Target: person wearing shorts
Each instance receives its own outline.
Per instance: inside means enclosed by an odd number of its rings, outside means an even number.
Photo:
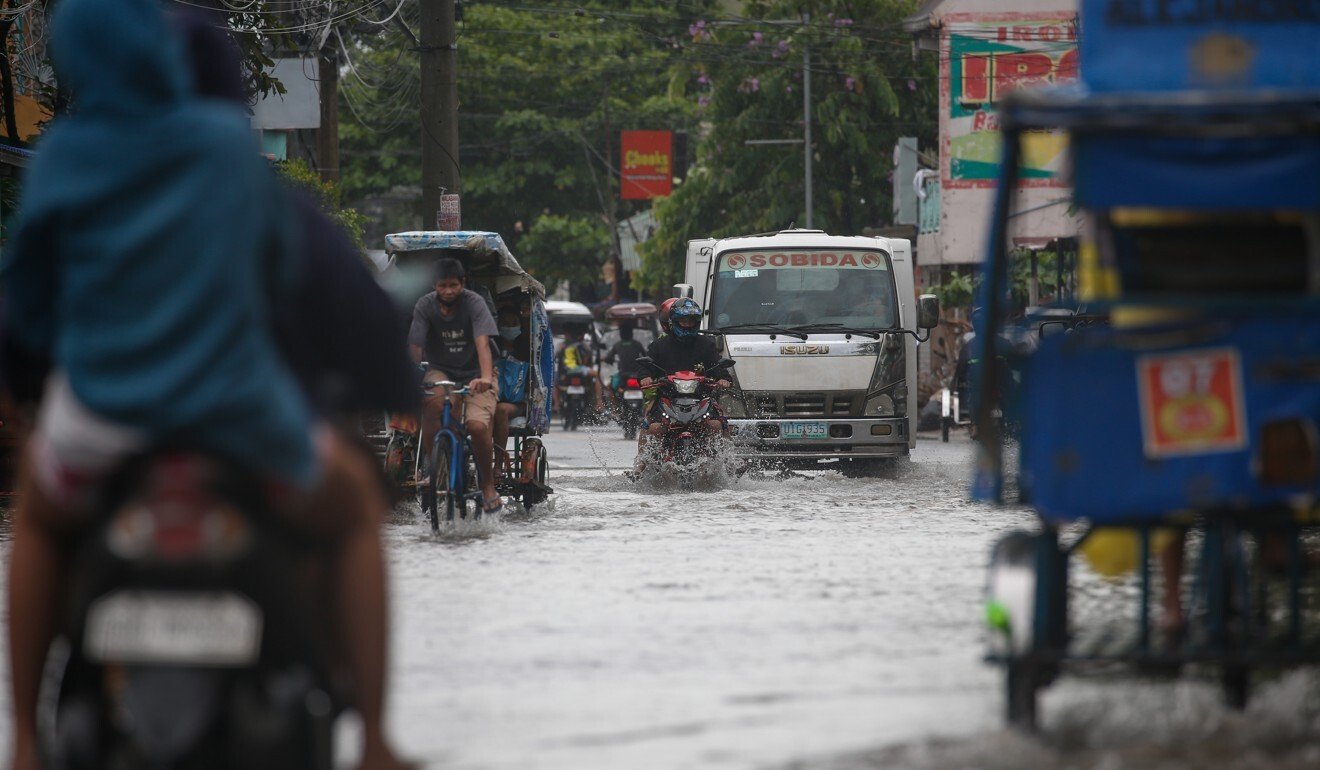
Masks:
[[[442,258],[436,262],[434,289],[416,302],[408,338],[409,348],[415,362],[428,364],[424,382],[447,380],[469,387],[462,403],[466,410],[466,428],[472,444],[486,512],[497,513],[502,509],[502,501],[496,490],[493,469],[493,439],[491,426],[498,401],[498,384],[494,372],[494,356],[492,339],[499,334],[494,318],[481,296],[465,287],[466,270],[455,258]],[[445,395],[441,389],[424,400],[421,447],[427,452],[440,421]],[[455,413],[460,404],[454,400]]]

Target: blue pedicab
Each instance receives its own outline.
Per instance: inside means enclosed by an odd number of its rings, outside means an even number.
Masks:
[[[1186,20],[1154,10],[1155,3],[1083,1],[1080,85],[1013,93],[999,106],[1004,155],[978,319],[977,435],[980,447],[973,495],[999,503],[1010,488],[1039,515],[1039,530],[1013,532],[995,545],[986,595],[992,660],[1005,666],[1008,721],[1031,729],[1037,721],[1037,692],[1060,674],[1129,664],[1144,672],[1217,671],[1229,705],[1244,708],[1255,671],[1320,663],[1316,600],[1306,550],[1315,539],[1320,480],[1320,123],[1320,18],[1291,18],[1286,4],[1259,8],[1262,18],[1212,19],[1219,6]],[[1010,238],[1024,138],[1046,129],[1067,131],[1076,205],[1086,220],[1078,263],[1082,298],[1104,323],[1090,322],[1024,349],[1003,350],[1003,339],[1018,336],[1008,321]],[[1138,605],[1130,618],[1111,612],[1092,629],[1070,614],[1079,580],[1073,556],[1120,532],[1131,542]],[[1018,453],[1005,452],[1003,424],[1015,426]],[[1180,568],[1185,543],[1190,563]]]
[[[495,297],[502,302],[510,298],[530,311],[522,315],[523,333],[529,337],[529,361],[523,363],[494,351],[503,400],[513,396],[516,408],[509,421],[509,436],[512,441],[512,461],[506,464],[502,446],[497,448],[498,493],[529,508],[544,501],[553,491],[548,485],[548,459],[540,437],[548,425],[551,403],[549,388],[554,381],[553,343],[544,303],[544,287],[518,264],[498,233],[476,231],[418,231],[386,235],[392,274],[386,279],[413,288],[412,293],[419,297],[430,289],[431,266],[441,257],[453,257],[462,262],[468,272],[468,287],[484,297],[495,312]],[[405,485],[425,473],[417,449],[418,420],[412,415],[393,415],[389,422],[389,442],[386,452],[387,468],[408,468],[412,471],[396,473]],[[464,484],[452,490],[439,472],[433,506],[424,486],[417,494],[427,514],[438,508],[453,513],[468,498],[476,499],[466,487],[475,485],[476,474],[465,461],[462,470],[448,475]],[[448,455],[452,463],[465,443],[461,418],[442,423],[441,433],[448,435],[447,445],[456,450]]]

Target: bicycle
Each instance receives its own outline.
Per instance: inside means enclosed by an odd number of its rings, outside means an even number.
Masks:
[[[426,396],[433,396],[436,388],[443,388],[445,397],[439,427],[432,440],[432,448],[425,472],[428,483],[420,489],[421,509],[429,517],[433,533],[439,531],[439,509],[443,505],[446,522],[454,522],[456,518],[466,519],[469,500],[472,504],[473,518],[480,519],[483,509],[483,497],[479,488],[473,450],[466,429],[466,403],[461,407],[459,418],[454,420],[451,396],[467,396],[470,390],[466,387],[459,388],[454,381],[442,380],[422,383]]]

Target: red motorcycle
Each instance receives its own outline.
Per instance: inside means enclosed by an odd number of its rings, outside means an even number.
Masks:
[[[685,371],[662,375],[651,384],[655,394],[655,402],[650,412],[652,422],[659,421],[665,426],[659,447],[655,449],[661,463],[675,466],[684,477],[709,464],[716,456],[724,437],[725,416],[716,398],[717,383],[734,363],[731,359],[723,359],[719,364],[703,372]],[[643,357],[638,362],[654,370],[654,363]]]

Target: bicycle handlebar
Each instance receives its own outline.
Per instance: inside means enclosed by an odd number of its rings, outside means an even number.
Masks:
[[[445,388],[450,395],[468,395],[470,392],[470,388],[466,386],[460,388],[456,382],[445,380],[430,382],[424,382],[422,386],[424,391],[430,392],[436,388]]]

